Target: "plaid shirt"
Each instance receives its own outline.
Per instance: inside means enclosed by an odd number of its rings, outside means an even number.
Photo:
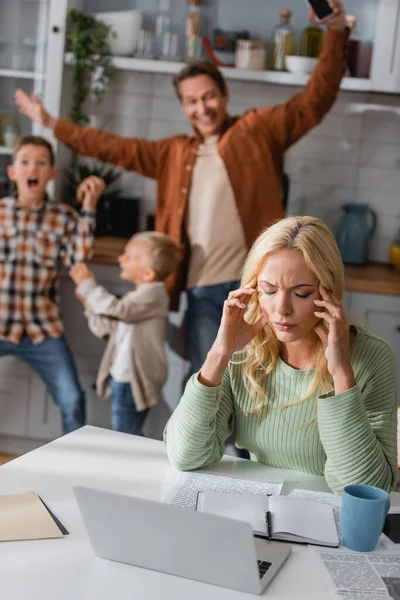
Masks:
[[[63,327],[59,305],[59,283],[61,276],[60,262],[68,268],[77,262],[86,261],[90,256],[94,240],[95,210],[82,211],[80,215],[69,205],[51,202],[47,197],[39,208],[28,210],[18,205],[15,197],[0,198],[0,338],[11,343],[19,343],[25,331],[34,343],[39,343],[48,338],[61,336],[63,332]]]

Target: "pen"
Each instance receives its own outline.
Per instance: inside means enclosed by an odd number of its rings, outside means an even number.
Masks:
[[[272,535],[272,516],[271,511],[267,511],[265,514],[265,518],[267,526],[267,529],[268,539],[271,539]]]

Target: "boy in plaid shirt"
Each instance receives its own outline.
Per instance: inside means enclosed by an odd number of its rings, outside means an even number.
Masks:
[[[48,141],[43,138],[31,135],[22,137],[14,150],[12,163],[8,168],[8,176],[16,185],[16,195],[0,199],[0,356],[16,355],[30,365],[41,376],[61,411],[64,434],[74,430],[85,424],[85,397],[79,381],[72,355],[63,335],[63,326],[60,313],[58,292],[61,263],[69,268],[74,264],[88,259],[93,247],[96,204],[105,186],[103,180],[93,176],[86,179],[78,187],[78,198],[83,199],[80,215],[69,205],[52,202],[46,194],[47,183],[56,177],[53,149]]]

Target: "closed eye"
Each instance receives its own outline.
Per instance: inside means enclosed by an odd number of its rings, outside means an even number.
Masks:
[[[264,294],[268,296],[271,296],[275,294],[276,292],[277,291],[272,291],[260,290],[260,294]],[[297,293],[294,292],[294,295],[299,298],[308,298],[311,294],[309,293],[305,294],[301,294]]]

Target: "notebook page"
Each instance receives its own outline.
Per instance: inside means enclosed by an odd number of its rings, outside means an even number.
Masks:
[[[270,508],[272,515],[272,531],[273,535],[281,533],[291,534],[308,540],[335,545],[338,544],[338,539],[334,516],[332,508],[326,505],[297,498],[285,496],[273,496],[269,498]]]
[[[217,475],[195,472],[189,473],[181,473],[167,493],[165,497],[165,502],[177,506],[191,510],[196,510],[198,491],[204,491],[211,490],[230,493],[251,494],[260,494],[265,496],[267,494],[280,494],[282,489],[282,481],[278,482],[270,482],[240,479],[240,478]]]
[[[219,516],[230,518],[247,523],[252,527],[253,531],[262,535],[267,535],[267,526],[265,520],[265,514],[269,506],[269,498],[264,495],[255,495],[231,493],[224,493],[207,490],[209,491],[199,493],[198,510]]]
[[[341,498],[333,493],[320,492],[305,490],[298,489],[294,489],[287,494],[289,497],[293,497],[312,501],[331,506],[333,508],[335,521],[339,539],[341,541],[342,534],[341,533]],[[285,492],[282,493],[285,495]]]

